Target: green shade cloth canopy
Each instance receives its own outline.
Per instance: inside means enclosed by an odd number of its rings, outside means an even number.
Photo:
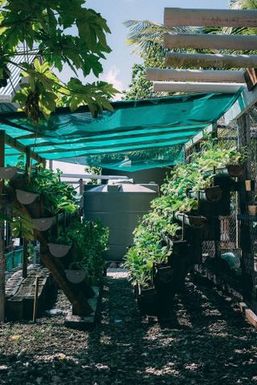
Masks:
[[[60,109],[47,120],[43,120],[37,125],[32,124],[23,113],[10,111],[6,108],[0,115],[0,129],[23,145],[30,147],[33,152],[48,160],[56,160],[88,165],[98,166],[127,171],[132,171],[156,167],[162,167],[183,161],[183,145],[205,128],[214,123],[230,108],[241,94],[205,94],[174,96],[137,101],[127,101],[113,102],[113,111],[104,111],[94,119],[86,107],[82,107],[73,113],[67,109]],[[19,153],[16,149],[6,146],[6,165],[16,164]]]

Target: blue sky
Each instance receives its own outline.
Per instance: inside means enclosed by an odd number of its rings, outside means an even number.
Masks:
[[[163,22],[164,7],[199,8],[228,8],[229,0],[212,0],[208,1],[204,0],[115,0],[87,0],[86,5],[101,13],[103,17],[107,19],[108,26],[111,30],[112,34],[108,36],[108,40],[109,44],[112,49],[112,53],[107,56],[107,60],[103,64],[104,68],[103,79],[112,83],[120,90],[126,89],[131,79],[131,73],[132,65],[141,60],[135,55],[131,55],[132,48],[126,44],[127,33],[127,29],[122,23],[129,19],[143,20],[146,19],[159,23]]]

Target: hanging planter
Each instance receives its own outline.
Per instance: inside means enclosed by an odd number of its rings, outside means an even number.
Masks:
[[[0,167],[0,179],[8,180],[12,178],[16,175],[17,171],[17,168],[15,167]]]
[[[55,217],[49,217],[47,218],[41,218],[31,219],[32,225],[33,228],[39,231],[45,231],[49,229],[54,223],[55,219]]]
[[[178,212],[174,214],[176,219],[186,225],[196,228],[203,228],[207,222],[207,218],[203,216],[190,215]]]
[[[22,190],[18,189],[16,189],[16,197],[18,201],[22,204],[27,205],[31,204],[38,198],[39,194]]]
[[[232,177],[239,177],[243,176],[244,172],[244,166],[240,164],[230,164],[226,166],[229,174]]]
[[[48,243],[48,247],[50,251],[50,252],[54,257],[61,258],[68,254],[69,250],[70,252],[71,246],[69,245],[62,244]]]
[[[84,270],[68,269],[64,271],[66,272],[65,273],[67,278],[70,282],[74,284],[78,284],[82,282],[86,277],[86,271]]]

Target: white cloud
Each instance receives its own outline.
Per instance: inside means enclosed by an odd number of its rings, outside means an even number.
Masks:
[[[121,92],[124,89],[124,87],[121,80],[119,78],[120,71],[119,70],[116,66],[112,66],[106,73],[107,74],[103,74],[102,79],[102,80],[112,84],[114,87],[116,89]],[[114,101],[116,99],[120,99],[121,97],[121,93],[119,93],[114,97]]]

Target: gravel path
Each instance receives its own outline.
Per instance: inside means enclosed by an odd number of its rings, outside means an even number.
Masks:
[[[6,324],[0,327],[0,384],[33,385],[68,384],[103,385],[128,384],[132,385],[163,384],[176,385],[180,384],[211,385],[257,384],[257,332],[244,321],[229,299],[225,299],[212,289],[194,285],[188,281],[185,295],[174,303],[174,318],[170,327],[161,327],[155,323],[150,324],[139,317],[130,285],[129,286],[125,272],[112,270],[108,274],[104,292],[101,321],[97,327],[91,332],[74,331],[63,326],[64,314],[40,319],[37,324],[24,323]],[[65,312],[69,305],[61,293],[55,306]]]

